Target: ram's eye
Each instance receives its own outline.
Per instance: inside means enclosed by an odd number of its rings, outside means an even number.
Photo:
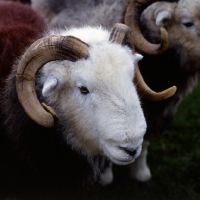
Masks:
[[[86,87],[82,86],[80,87],[79,88],[82,94],[86,95],[90,92],[89,91]]]
[[[186,22],[182,24],[187,27],[192,27],[194,24],[191,22]]]

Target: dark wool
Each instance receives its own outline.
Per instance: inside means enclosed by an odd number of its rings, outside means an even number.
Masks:
[[[6,91],[4,95],[2,104],[4,109],[5,131],[1,135],[0,148],[2,148],[1,152],[5,152],[1,155],[4,162],[0,169],[1,181],[0,179],[1,189],[11,191],[25,190],[32,191],[51,191],[53,190],[58,191],[73,192],[82,188],[87,189],[99,180],[100,171],[104,165],[104,158],[99,157],[91,158],[85,156],[81,156],[80,153],[73,151],[70,146],[67,145],[62,134],[62,127],[55,129],[50,129],[39,126],[26,115],[18,100],[15,87],[15,77],[16,73],[14,69],[7,80]]]
[[[66,143],[62,133],[62,127],[51,129],[44,128],[38,125],[29,118],[24,111],[18,100],[15,83],[17,60],[22,52],[30,45],[32,41],[38,38],[41,33],[46,29],[46,25],[43,19],[28,6],[12,2],[0,2],[0,74],[0,85],[1,89],[0,96],[1,100],[0,109],[0,158],[1,162],[0,169],[0,194],[10,192],[18,193],[23,192],[28,192],[61,191],[68,192],[81,190],[82,188],[86,189],[98,181],[101,169],[104,164],[104,158],[100,157],[90,158],[82,155],[78,152],[73,151]],[[41,99],[41,95],[38,91],[38,98]],[[35,87],[40,88],[40,86]]]

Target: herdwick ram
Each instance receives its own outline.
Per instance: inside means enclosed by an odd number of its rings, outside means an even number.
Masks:
[[[179,0],[178,2],[171,0],[154,3],[156,0],[131,0],[123,1],[119,0],[113,1],[85,1],[81,4],[77,1],[62,1],[42,0],[39,5],[36,0],[32,0],[33,7],[43,13],[51,26],[72,26],[74,20],[77,26],[85,23],[98,25],[102,24],[108,28],[111,28],[113,23],[118,22],[125,22],[131,28],[132,34],[132,43],[134,43],[137,51],[145,56],[139,63],[140,68],[143,76],[148,85],[156,91],[159,91],[167,87],[174,85],[178,86],[178,91],[175,96],[167,100],[158,102],[153,102],[146,99],[142,98],[142,104],[147,123],[147,132],[145,135],[146,141],[143,145],[143,150],[139,157],[130,167],[131,173],[131,177],[141,181],[147,180],[152,176],[146,162],[148,140],[155,138],[166,128],[176,112],[176,109],[185,96],[189,94],[195,86],[198,78],[200,68],[199,63],[200,56],[199,47],[200,35],[199,30],[200,16],[199,12],[200,4],[198,0],[191,1],[187,0]],[[112,171],[109,167],[103,175],[108,177],[107,183],[112,180]],[[165,37],[166,33],[169,38],[169,49]],[[39,10],[43,5],[44,11]],[[161,46],[156,44],[162,41]],[[80,14],[75,16],[75,11]],[[150,44],[147,40],[153,43],[155,44]],[[141,35],[144,34],[145,38]]]
[[[1,125],[0,156],[1,160],[0,177],[0,187],[1,191],[42,190],[64,190],[68,191],[77,190],[88,184],[92,184],[97,181],[103,168],[106,157],[116,164],[128,164],[134,161],[140,153],[144,134],[146,130],[146,123],[133,80],[136,62],[142,57],[138,54],[133,54],[131,49],[126,44],[130,34],[129,28],[122,24],[116,24],[111,33],[99,27],[85,27],[66,30],[52,30],[28,45],[24,53],[13,65],[9,65],[10,71],[7,77],[1,77],[4,84],[0,93],[1,101],[0,107]],[[138,85],[146,90],[144,95],[151,95],[153,99],[164,99],[173,95],[175,91],[174,87],[159,93],[152,92],[138,76]],[[1,64],[11,55],[12,49],[8,49],[7,58],[1,58]],[[23,36],[16,41],[21,44],[26,40]],[[12,32],[7,33],[9,43],[9,36]],[[16,45],[12,48],[21,48]]]

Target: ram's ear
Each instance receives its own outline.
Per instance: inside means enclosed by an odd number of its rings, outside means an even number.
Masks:
[[[144,57],[142,55],[136,52],[131,53],[133,54],[133,59],[134,63],[136,63],[142,59]]]
[[[163,11],[158,12],[156,16],[156,25],[160,27],[164,27],[169,23],[172,18],[172,14],[171,12],[166,10],[161,10]]]
[[[48,96],[51,92],[57,89],[61,86],[62,82],[61,78],[59,76],[53,75],[49,75],[45,82],[44,83],[42,90],[42,94],[44,97]]]

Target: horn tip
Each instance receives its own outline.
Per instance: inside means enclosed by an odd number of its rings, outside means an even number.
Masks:
[[[173,86],[167,89],[167,91],[168,91],[166,95],[163,99],[167,99],[171,97],[176,93],[177,89],[177,87],[175,86]]]

